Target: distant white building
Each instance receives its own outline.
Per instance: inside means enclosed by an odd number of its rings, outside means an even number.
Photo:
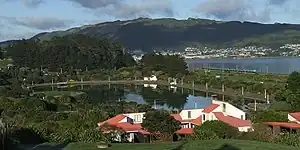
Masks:
[[[158,80],[156,76],[154,75],[150,76],[152,77],[144,77],[144,81],[157,81]]]

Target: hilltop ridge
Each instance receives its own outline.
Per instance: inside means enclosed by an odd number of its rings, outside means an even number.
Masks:
[[[259,46],[274,47],[278,47],[285,44],[296,43],[300,43],[300,25],[294,24],[282,24],[278,23],[272,24],[264,24],[252,22],[230,21],[220,21],[205,19],[190,18],[183,20],[179,20],[172,18],[162,18],[158,19],[142,18],[121,21],[120,20],[95,24],[72,28],[64,31],[59,31],[39,33],[31,38],[32,39],[48,40],[58,35],[59,37],[72,34],[84,34],[95,38],[115,40],[121,43],[132,50],[141,50],[146,51],[171,49],[179,51],[183,50],[184,47],[189,46],[194,46],[199,47],[203,46],[219,48],[230,47]]]

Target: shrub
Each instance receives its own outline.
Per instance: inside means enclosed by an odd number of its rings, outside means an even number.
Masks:
[[[276,137],[274,141],[275,143],[288,145],[300,147],[300,136],[299,134],[287,133],[282,133],[280,134]]]
[[[272,142],[274,140],[275,136],[275,135],[272,134],[272,129],[267,126],[263,124],[255,124],[254,126],[253,124],[254,131],[250,132],[243,133],[239,138],[239,139],[244,140],[253,140],[265,142]]]
[[[202,128],[200,127],[202,126],[196,126],[194,129],[194,135],[188,137],[189,140],[210,140],[217,139],[219,138],[216,133],[211,130],[206,130]]]
[[[230,126],[222,121],[215,120],[213,121],[207,121],[205,122],[200,126],[201,130],[205,130],[210,132],[214,132],[217,136],[218,137],[222,139],[235,138],[239,133],[238,129],[234,127]]]

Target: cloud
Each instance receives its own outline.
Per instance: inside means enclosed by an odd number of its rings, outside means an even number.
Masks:
[[[38,6],[43,3],[44,3],[44,0],[23,0],[23,2],[25,5],[26,6],[32,8],[34,8]]]
[[[11,33],[4,32],[0,30],[0,42],[3,41],[5,41],[11,39],[26,39],[32,37],[32,36],[38,34],[35,32],[25,32],[19,33],[21,32],[15,33],[9,32]]]
[[[123,0],[68,0],[66,1],[70,1],[80,5],[81,6],[85,8],[95,9],[100,8],[104,8],[108,6],[113,5],[113,6],[119,4],[120,2],[121,4]]]
[[[25,6],[31,8],[35,8],[39,6],[41,4],[45,2],[45,0],[2,0],[5,2],[13,2],[18,1],[22,2]],[[1,3],[1,0],[0,1]]]
[[[171,0],[134,0],[133,2],[129,3],[124,0],[66,0],[80,5],[82,7],[87,8],[93,10],[99,15],[100,13],[103,17],[103,13],[104,14],[111,17],[118,18],[125,18],[144,17],[148,17],[154,15],[161,15],[170,17],[174,15],[174,12],[173,12]]]
[[[23,18],[10,17],[0,16],[0,19],[6,20],[9,23],[15,25],[23,26],[28,28],[42,30],[60,29],[61,28],[67,27],[73,22],[69,20],[65,20],[52,17],[21,17]]]
[[[219,19],[228,20],[233,20],[252,21],[256,21],[265,22],[270,20],[270,12],[267,8],[260,12],[256,10],[254,10],[252,5],[245,0],[207,0],[201,3],[193,9],[195,12],[202,13],[207,16],[210,17],[214,17]]]
[[[111,8],[104,9],[99,12],[101,12],[100,14],[106,13],[107,15],[112,16],[118,18],[129,18],[146,17],[150,17],[154,15],[162,15],[167,17],[171,17],[175,15],[174,14],[172,7],[171,1],[165,0],[166,1],[157,0],[145,1],[147,0],[142,0],[142,1],[135,3],[131,4],[127,3],[120,3],[116,5],[115,6],[114,8],[110,7]]]
[[[284,4],[288,1],[290,0],[269,0],[269,4],[274,5],[280,5]]]

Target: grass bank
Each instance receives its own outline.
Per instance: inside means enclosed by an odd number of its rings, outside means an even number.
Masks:
[[[200,150],[198,149],[205,150],[284,150],[299,150],[300,148],[299,147],[295,147],[276,144],[267,143],[254,141],[234,140],[206,140],[204,141],[193,141],[189,142],[182,147],[186,150]],[[164,144],[113,144],[112,147],[108,148],[108,150],[153,150],[151,149],[158,150],[174,150],[181,144],[179,143],[166,143]],[[65,150],[96,150],[98,149],[96,145],[97,144],[79,143],[72,143],[65,147]]]

